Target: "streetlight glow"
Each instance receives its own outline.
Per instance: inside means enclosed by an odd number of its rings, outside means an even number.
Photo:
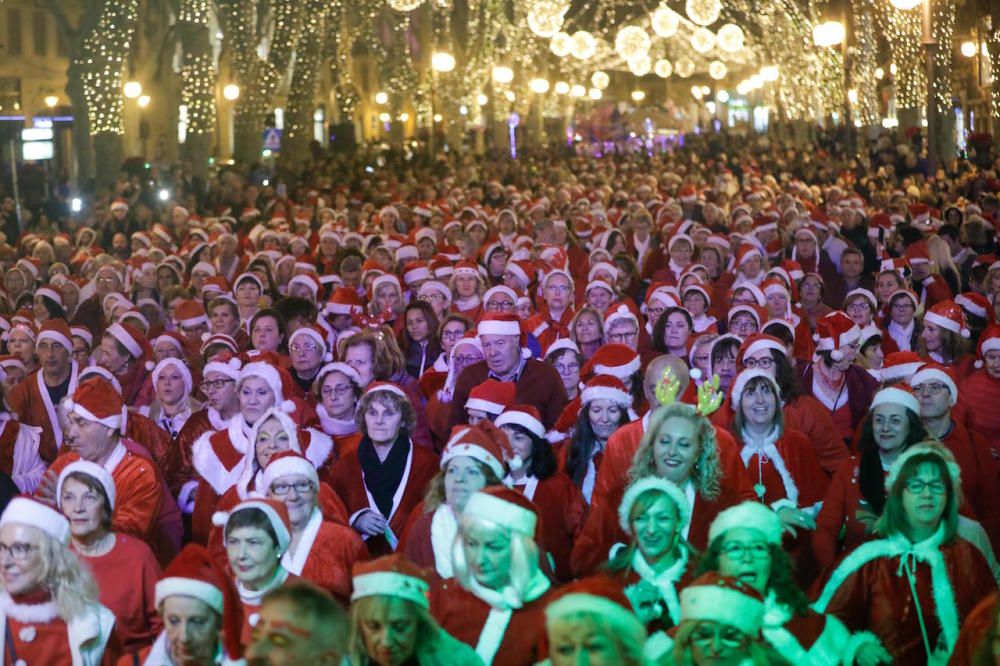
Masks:
[[[141,95],[137,100],[138,106],[141,108],[146,108],[150,103],[151,99],[149,95]]]
[[[123,93],[126,98],[133,99],[138,98],[142,93],[142,85],[136,81],[128,81],[123,86]]]
[[[238,85],[234,84],[226,84],[223,89],[223,96],[226,100],[230,101],[234,101],[239,98],[240,93],[240,89]]]
[[[813,29],[813,41],[815,45],[823,48],[830,47],[840,44],[845,39],[845,28],[843,24],[837,21],[828,21],[816,25]]]
[[[54,108],[58,104],[59,100],[58,96],[53,95],[49,95],[44,98],[45,105],[49,108]]]
[[[509,83],[513,80],[514,76],[513,70],[509,67],[505,66],[495,66],[492,71],[493,80],[498,83],[505,84]]]
[[[923,0],[890,0],[890,4],[897,9],[905,11],[912,9],[922,4]]]
[[[645,92],[639,89],[631,91],[631,96],[632,100],[636,102],[640,102],[644,100],[646,96]]]
[[[961,54],[966,58],[970,58],[975,56],[977,51],[976,44],[971,41],[966,41],[961,44],[960,49]]]
[[[452,54],[445,52],[436,52],[432,54],[431,63],[433,69],[438,72],[446,73],[452,71],[455,67],[456,62],[454,57]]]
[[[543,78],[534,78],[529,83],[529,87],[531,91],[537,94],[543,94],[549,91],[550,87],[550,84],[548,80]]]
[[[570,90],[570,86],[567,82],[563,81],[556,81],[554,88],[555,93],[563,95],[568,94]]]
[[[376,93],[375,100],[376,104],[383,105],[388,102],[388,96],[386,92],[381,91]]]

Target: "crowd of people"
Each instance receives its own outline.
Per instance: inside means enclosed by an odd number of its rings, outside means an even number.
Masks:
[[[446,156],[426,165],[391,155],[330,158],[266,180],[227,169],[200,183],[177,171],[164,200],[138,175],[94,196],[81,215],[61,215],[56,204],[21,210],[4,200],[0,452],[0,621],[4,664],[262,664],[624,664],[993,664],[997,637],[1000,528],[1000,216],[998,168],[957,161],[929,175],[914,146],[884,134],[862,156],[847,158],[833,142],[797,149],[723,135],[692,136],[663,154],[522,154],[517,160]]]

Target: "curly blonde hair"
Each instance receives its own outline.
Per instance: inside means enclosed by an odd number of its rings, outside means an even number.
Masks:
[[[694,424],[697,439],[701,449],[692,471],[691,479],[697,491],[706,499],[713,500],[719,496],[721,474],[716,436],[714,426],[705,418],[698,414],[692,406],[680,402],[657,409],[652,415],[629,470],[629,480],[634,481],[647,476],[660,476],[657,470],[654,455],[655,443],[665,422],[674,417],[684,418]]]
[[[38,552],[42,562],[42,578],[41,585],[50,592],[55,603],[59,617],[67,622],[88,612],[98,604],[97,586],[90,572],[68,547],[42,530],[32,525],[24,525],[38,535]]]

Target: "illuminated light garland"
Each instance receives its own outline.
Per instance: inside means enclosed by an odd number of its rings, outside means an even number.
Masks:
[[[955,24],[957,13],[956,0],[934,0],[932,17],[933,37],[937,43],[934,60],[935,64],[935,77],[932,90],[938,113],[943,114],[950,113],[953,107],[953,81],[952,58],[954,47]]]
[[[650,57],[648,54],[644,54],[637,57],[632,60],[628,61],[628,66],[632,74],[639,77],[644,76],[650,72],[652,68],[652,62]]]
[[[993,72],[1000,72],[1000,25],[996,26],[991,26],[991,19],[988,15],[984,20],[986,31],[986,38],[987,51],[991,67]],[[991,93],[991,113],[993,118],[1000,118],[1000,76],[994,75],[993,80]]]
[[[576,31],[572,37],[572,47],[571,54],[576,58],[582,60],[587,60],[595,55],[597,47],[597,40],[589,31]]]
[[[878,86],[870,83],[877,81],[876,73],[878,53],[878,42],[871,0],[852,0],[852,12],[855,18],[854,27],[854,35],[857,46],[853,51],[851,80],[858,83],[854,87],[857,92],[857,102],[853,104],[855,117],[863,126],[877,125],[881,118]],[[860,85],[864,82],[870,82],[865,85]]]
[[[923,66],[922,49],[922,18],[919,12],[901,11],[886,3],[874,3],[875,15],[879,31],[888,44],[893,64],[897,64],[898,70],[895,76],[897,109],[916,109],[923,106],[926,99],[926,72]]]
[[[83,73],[82,80],[91,134],[105,134],[120,135],[124,134],[123,117],[122,72],[130,50],[138,19],[138,0],[120,0],[112,3],[105,3],[96,27],[87,37],[82,45],[80,62]]]
[[[423,4],[423,0],[388,0],[388,5],[393,9],[400,12],[409,12],[417,9]]]
[[[303,148],[313,136],[313,114],[328,20],[334,8],[327,0],[308,0],[296,50],[296,57],[292,80],[289,90],[287,108],[285,116],[285,133],[289,142],[295,142]]]
[[[555,0],[533,0],[528,7],[527,14],[527,24],[530,30],[537,36],[546,38],[551,37],[560,30],[563,23],[564,17],[569,8],[569,4]]]
[[[727,66],[722,61],[717,60],[710,62],[709,69],[709,73],[710,77],[716,80],[720,80],[724,78],[728,72]]]
[[[648,52],[651,46],[651,40],[647,32],[639,26],[628,26],[621,29],[617,34],[615,38],[615,51],[624,61],[631,61],[643,55],[648,56]]]
[[[735,24],[730,23],[722,26],[718,31],[716,35],[716,41],[719,47],[728,53],[734,53],[740,50],[744,47],[745,39],[745,35],[741,27]]]
[[[591,77],[591,82],[596,89],[603,90],[607,88],[610,82],[610,77],[605,71],[595,71]]]
[[[670,61],[666,59],[660,59],[655,62],[654,71],[656,75],[662,78],[666,78],[670,77],[673,71],[673,67]]]
[[[573,40],[571,36],[565,32],[559,31],[551,38],[550,45],[550,49],[552,53],[559,57],[564,57],[568,55],[573,48]]]
[[[680,21],[679,15],[666,5],[662,3],[652,14],[650,18],[651,27],[658,36],[666,39],[672,37],[677,33]]]
[[[686,0],[685,7],[686,14],[696,25],[703,26],[707,26],[718,20],[722,7],[720,0]]]
[[[710,29],[701,27],[693,31],[690,38],[691,47],[699,54],[706,54],[714,48],[716,42],[715,35]]]
[[[683,59],[675,62],[674,70],[680,78],[688,78],[694,73],[695,65],[691,60]]]

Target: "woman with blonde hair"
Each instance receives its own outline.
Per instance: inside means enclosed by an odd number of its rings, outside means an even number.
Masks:
[[[58,511],[33,499],[18,496],[9,503],[0,518],[0,587],[0,631],[5,632],[4,662],[12,664],[70,664],[88,666],[115,662],[121,651],[114,627],[116,621],[113,613],[98,602],[96,586],[89,572],[69,549],[70,522]]]
[[[932,266],[937,270],[934,270],[945,278],[953,294],[957,294],[961,292],[962,281],[960,272],[954,263],[950,249],[946,241],[938,235],[932,235],[927,240],[928,248]]]
[[[429,586],[424,571],[398,553],[355,565],[353,572],[353,592],[351,598],[348,660],[351,666],[394,666],[405,663],[414,663],[420,666],[477,666],[483,663],[471,647],[453,638],[439,626],[429,612],[428,594]]]

